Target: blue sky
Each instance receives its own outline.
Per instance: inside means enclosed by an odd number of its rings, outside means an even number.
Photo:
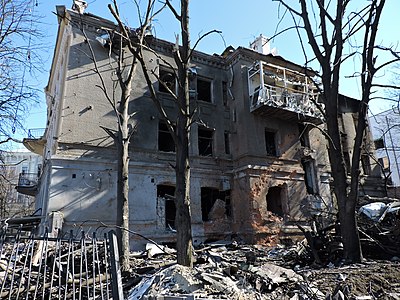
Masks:
[[[278,22],[284,13],[283,7],[279,9],[278,3],[271,0],[251,0],[246,2],[237,0],[192,0],[190,7],[190,22],[192,45],[198,36],[214,29],[222,31],[222,37],[216,34],[205,39],[199,44],[198,50],[211,54],[220,53],[229,45],[236,47],[241,46],[247,47],[251,41],[261,34],[270,37],[283,28],[292,25],[291,19],[286,16],[283,22]],[[57,17],[53,14],[56,5],[64,5],[69,9],[72,4],[72,0],[65,1],[43,0],[32,0],[37,2],[36,12],[42,16],[41,26],[46,36],[43,42],[48,50],[42,53],[45,64],[45,71],[39,75],[36,81],[39,88],[43,90],[47,83],[56,36],[57,28]],[[378,41],[386,45],[397,45],[400,40],[400,2],[396,0],[387,0],[380,28]],[[299,64],[304,64],[304,59],[296,33],[292,31],[283,34],[273,39],[272,46],[278,49],[278,54],[289,60],[293,61]],[[174,41],[179,29],[170,12],[165,11],[159,17],[154,24],[156,36],[165,40]],[[26,121],[27,128],[44,128],[46,124],[46,107],[44,94],[40,96],[41,104],[33,109]],[[87,0],[89,5],[86,11],[112,20],[112,17],[107,8],[108,0]],[[130,0],[119,1],[124,16],[131,27],[137,27],[135,13]],[[354,80],[346,79],[341,82],[341,92],[347,95],[358,98],[360,94],[359,86]],[[390,108],[391,104],[380,101],[371,102],[371,110],[375,113]],[[357,60],[351,60],[346,66],[345,75],[351,75],[357,68]],[[388,72],[381,74],[381,81],[387,81],[390,77]],[[177,3],[177,0],[173,0],[172,3]],[[365,1],[357,1],[358,4]]]

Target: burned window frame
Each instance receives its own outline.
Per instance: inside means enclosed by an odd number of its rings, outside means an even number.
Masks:
[[[200,76],[197,76],[196,81],[196,90],[197,100],[209,103],[213,103],[213,81],[212,79]],[[202,83],[207,84],[207,87],[202,85],[204,84]]]
[[[298,125],[299,135],[299,139],[301,146],[308,148],[312,147],[311,146],[310,139],[310,126],[306,124],[300,123]]]
[[[224,131],[224,142],[225,154],[230,155],[231,153],[231,149],[230,136],[230,132],[228,131]]]
[[[306,188],[307,193],[313,195],[319,195],[320,191],[319,183],[318,178],[318,171],[316,165],[316,161],[313,159],[307,159],[305,158],[301,160],[301,162],[304,172],[304,181]]]
[[[201,126],[199,126],[197,131],[198,135],[198,150],[199,156],[212,157],[213,155],[213,150],[214,130],[212,129]],[[206,132],[210,134],[210,136],[201,135],[201,133],[206,133]]]
[[[158,151],[163,152],[170,152],[175,153],[176,151],[175,143],[166,123],[162,121],[159,121],[158,126],[158,140],[157,138],[158,146]]]
[[[175,212],[176,214],[176,208],[175,199],[174,201],[176,187],[174,185],[166,184],[158,184],[156,188],[157,190],[157,198],[162,198],[165,200],[164,205],[164,210],[165,216],[164,214],[165,221],[164,225],[166,229],[170,228],[175,229],[175,225],[176,215],[172,218],[171,217],[170,219],[169,212]],[[165,196],[168,195],[168,197]]]
[[[277,131],[266,128],[265,128],[264,132],[265,148],[267,156],[271,156],[276,157],[278,156],[277,141]]]
[[[267,192],[265,196],[265,198],[267,210],[275,215],[282,217],[284,217],[285,212],[284,211],[284,204],[282,199],[282,195],[284,190],[284,188],[280,186],[272,186],[270,187],[269,187]],[[279,196],[277,201],[276,199],[276,191],[279,190]]]
[[[158,79],[158,92],[167,94],[171,94],[170,93],[165,86],[161,83],[163,80],[164,76],[168,76],[167,75],[171,76],[171,80],[172,84],[169,86],[166,84],[173,93],[176,93],[177,81],[176,75],[174,71],[175,70],[173,70],[169,68],[160,66],[159,70]],[[164,81],[164,83],[168,83],[170,81]],[[173,78],[173,83],[172,81]]]
[[[222,81],[222,101],[224,106],[227,106],[228,104],[228,82],[224,81]]]
[[[371,175],[372,171],[371,162],[370,154],[366,153],[362,153],[360,157],[361,165],[363,172],[364,175]]]
[[[214,187],[205,186],[200,189],[201,208],[202,220],[204,222],[212,221],[209,219],[209,215],[213,208],[217,199],[219,199],[225,202],[225,216],[230,219],[232,215],[231,198],[231,190],[220,190]]]
[[[376,150],[380,149],[384,149],[385,147],[385,142],[382,136],[381,138],[379,138],[375,140],[374,141],[374,145]]]

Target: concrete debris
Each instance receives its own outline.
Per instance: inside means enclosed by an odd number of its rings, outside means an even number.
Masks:
[[[150,258],[155,256],[159,254],[169,254],[176,253],[176,250],[174,249],[169,248],[165,246],[160,245],[151,243],[147,243],[146,245],[146,249],[148,257]]]
[[[224,201],[220,199],[216,199],[216,200],[210,211],[208,215],[209,220],[214,220],[225,219],[226,217],[226,212],[225,214],[226,207],[225,209],[226,204],[225,201]]]
[[[384,258],[391,259],[400,256],[400,201],[393,201],[389,202],[375,202],[364,205],[359,209],[358,220],[359,230],[364,253],[370,256],[378,254],[382,259],[382,252],[386,254]]]
[[[399,201],[395,201],[387,204],[382,202],[375,202],[364,205],[359,209],[359,214],[363,214],[372,220],[376,222],[380,222],[385,218],[387,214],[397,214],[400,209],[400,203]]]
[[[389,274],[378,274],[379,264],[372,262],[350,266],[336,266],[332,264],[327,268],[317,267],[307,255],[311,255],[305,249],[305,241],[289,247],[279,245],[273,248],[257,245],[241,245],[235,242],[229,243],[225,241],[212,244],[206,244],[195,251],[196,263],[192,269],[175,264],[175,255],[161,253],[152,258],[135,258],[132,273],[123,277],[141,277],[141,283],[131,287],[129,300],[134,299],[160,300],[171,299],[235,299],[239,300],[262,299],[332,299],[369,299],[379,294],[388,297],[384,299],[399,299],[400,293],[400,286],[397,282],[400,275],[400,270],[398,262],[385,262],[385,269]],[[155,266],[161,262],[165,263],[163,267],[150,269],[146,274],[138,274],[136,270],[143,272],[143,264],[147,266]],[[370,281],[362,284],[359,276],[365,277]]]

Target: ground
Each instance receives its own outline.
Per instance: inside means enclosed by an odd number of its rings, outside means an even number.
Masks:
[[[397,262],[368,260],[360,264],[357,264],[335,268],[322,268],[318,269],[304,268],[298,271],[307,281],[317,286],[320,291],[325,294],[335,294],[335,291],[339,289],[350,298],[360,297],[364,296],[364,299],[400,299],[400,264]]]
[[[134,291],[131,299],[141,299],[136,297],[140,296],[155,297],[161,295],[180,297],[184,295],[195,295],[195,299],[235,299],[239,300],[264,299],[360,299],[400,299],[400,262],[395,256],[391,260],[378,260],[366,259],[360,264],[345,265],[341,263],[329,263],[324,266],[318,265],[309,261],[301,250],[302,246],[297,245],[289,248],[285,247],[266,247],[259,245],[241,245],[233,243],[222,242],[208,245],[196,250],[196,262],[193,270],[174,264],[174,254],[166,254],[154,247],[147,251],[150,255],[139,254],[133,259],[134,263],[133,272],[127,276],[131,278],[131,287],[124,290]]]

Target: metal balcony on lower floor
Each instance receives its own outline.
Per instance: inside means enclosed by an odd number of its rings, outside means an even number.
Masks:
[[[316,103],[318,95],[313,93],[307,93],[284,88],[264,84],[264,85],[256,88],[253,93],[250,94],[251,104],[250,111],[256,114],[278,118],[292,121],[311,122],[309,123],[319,124],[323,123],[323,115]]]
[[[18,184],[16,187],[16,189],[19,193],[31,196],[35,196],[37,194],[38,188],[39,177],[37,173],[20,173],[19,177]]]

